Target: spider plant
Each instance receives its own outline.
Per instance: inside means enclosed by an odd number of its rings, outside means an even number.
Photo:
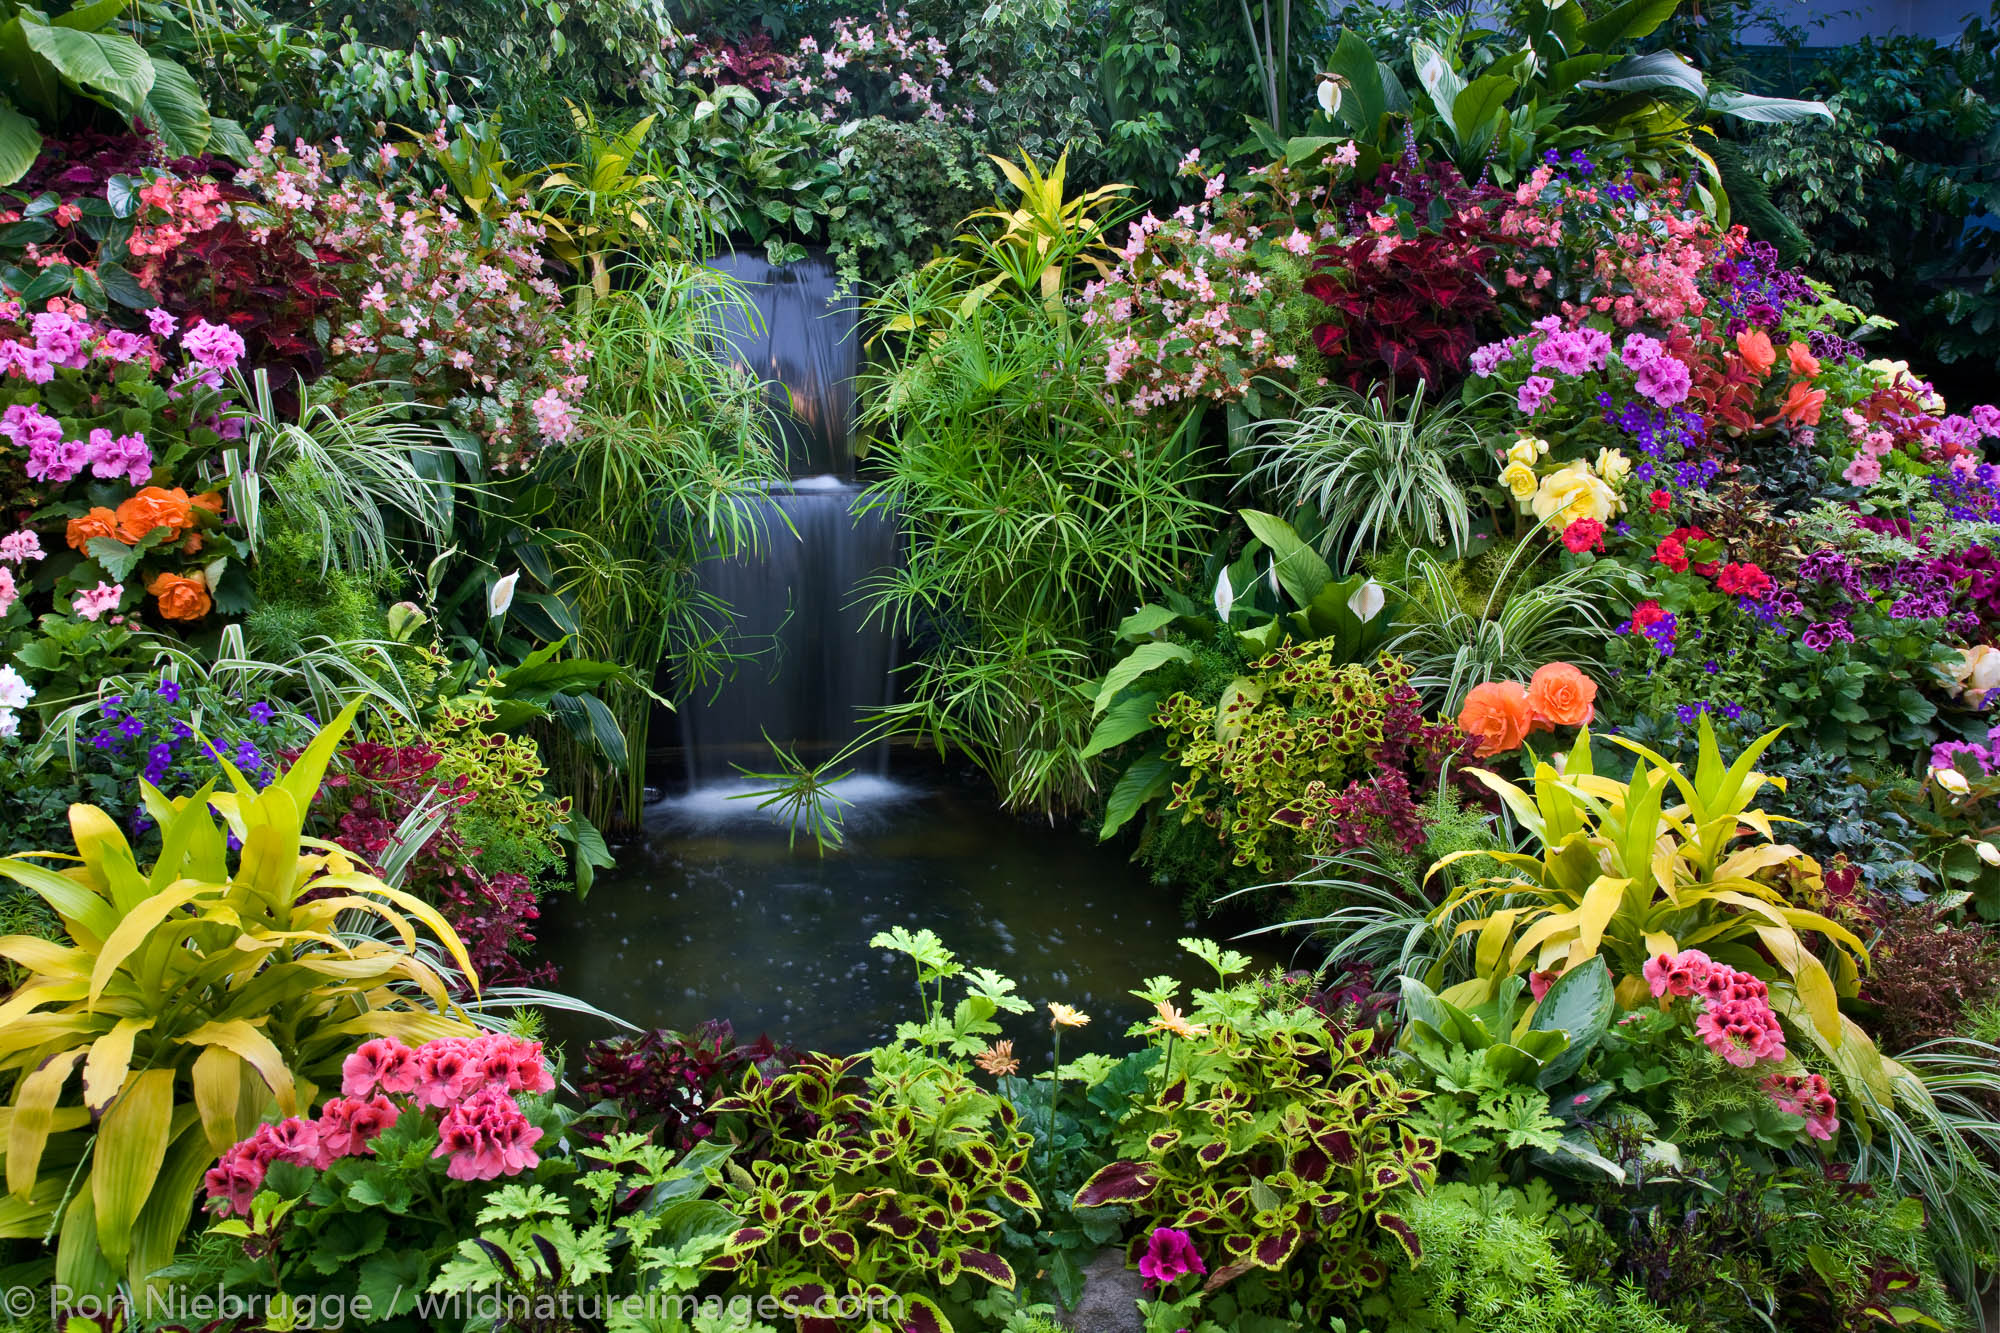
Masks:
[[[1341,562],[1350,566],[1363,551],[1374,551],[1391,542],[1464,550],[1471,540],[1472,510],[1457,471],[1482,451],[1478,430],[1459,407],[1425,407],[1422,383],[1400,413],[1386,393],[1372,395],[1343,390],[1331,402],[1308,409],[1301,418],[1265,422],[1248,446],[1255,460],[1247,481],[1264,483],[1282,499],[1281,513],[1310,508],[1325,521],[1319,549],[1330,559],[1341,546]]]
[[[395,401],[340,410],[314,397],[311,385],[297,384],[297,409],[289,412],[279,409],[266,371],[259,370],[239,388],[245,399],[243,445],[223,455],[231,507],[253,549],[261,546],[274,512],[284,527],[308,534],[317,542],[321,570],[382,570],[394,563],[396,539],[405,536],[439,549],[449,542],[454,518],[454,473],[461,467],[474,476],[481,470],[476,443],[460,438],[439,423],[409,419],[405,413],[425,410]]]
[[[1533,541],[1522,541],[1507,555],[1485,600],[1476,612],[1467,609],[1446,562],[1428,550],[1412,550],[1397,588],[1405,603],[1400,623],[1405,628],[1388,649],[1408,661],[1416,672],[1412,683],[1445,713],[1454,716],[1473,686],[1495,679],[1526,679],[1541,665],[1561,659],[1587,670],[1600,666],[1599,647],[1612,633],[1613,620],[1605,611],[1622,576],[1613,563],[1601,561],[1562,572],[1530,585],[1522,581],[1533,561]]]
[[[1874,1131],[1858,1144],[1853,1179],[1881,1183],[1889,1191],[1921,1197],[1927,1205],[1926,1225],[1944,1274],[1975,1309],[1991,1309],[1976,1297],[1990,1282],[1992,1257],[2000,1247],[2000,1119],[2000,1046],[1956,1036],[1925,1044],[1898,1055],[1894,1089],[1870,1087],[1865,1081],[1847,1080],[1848,1094],[1862,1103],[1862,1115],[1844,1117],[1871,1123]],[[1991,1329],[1996,1323],[1991,1313],[1982,1313],[1980,1326]]]

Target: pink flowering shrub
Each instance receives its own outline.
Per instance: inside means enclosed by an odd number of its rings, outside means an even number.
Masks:
[[[881,8],[872,17],[836,16],[822,35],[803,34],[787,49],[780,49],[762,27],[740,36],[669,37],[669,52],[680,61],[683,76],[716,87],[735,85],[751,89],[772,101],[812,112],[824,120],[849,122],[872,116],[971,123],[975,117],[969,105],[952,106],[960,84],[969,95],[996,93],[997,89],[982,73],[959,81],[947,45],[938,35],[921,31],[906,11]]]
[[[273,1162],[324,1172],[343,1159],[374,1156],[376,1140],[393,1127],[417,1136],[436,1135],[430,1159],[447,1158],[446,1175],[456,1181],[486,1181],[530,1171],[540,1162],[534,1148],[545,1133],[522,1111],[519,1095],[551,1093],[555,1083],[543,1060],[541,1044],[498,1033],[478,1037],[434,1040],[412,1050],[393,1038],[371,1039],[346,1058],[342,1067],[342,1095],[327,1102],[315,1119],[295,1117],[260,1126],[252,1136],[233,1146],[203,1178],[211,1209],[221,1215],[247,1216]]]
[[[331,169],[346,159],[297,142],[289,155],[279,152],[268,129],[239,180],[259,190],[271,208],[268,221],[251,232],[259,240],[274,240],[287,228],[342,259],[328,270],[344,296],[327,340],[331,371],[358,387],[391,377],[409,382],[420,400],[447,407],[457,422],[486,441],[488,465],[499,472],[522,469],[541,446],[566,439],[576,426],[572,412],[587,382],[588,349],[564,338],[561,292],[543,265],[544,230],[522,209],[494,220],[466,217],[451,207],[444,189],[426,193],[387,149],[357,164],[363,170],[336,180]]]
[[[1789,1058],[1781,1022],[1770,1005],[1766,983],[1751,975],[1714,961],[1698,949],[1688,949],[1673,955],[1659,954],[1646,963],[1642,972],[1654,998],[1670,1002],[1683,1001],[1694,1010],[1694,1029],[1706,1047],[1735,1068],[1748,1069],[1760,1064],[1780,1064]],[[1821,1075],[1796,1075],[1774,1072],[1760,1084],[1780,1109],[1806,1119],[1806,1134],[1827,1141],[1838,1126],[1835,1101]]]
[[[1351,154],[1328,153],[1317,180],[1280,162],[1251,175],[1246,189],[1229,192],[1225,175],[1202,168],[1197,149],[1182,162],[1182,173],[1205,181],[1204,198],[1163,219],[1150,212],[1132,223],[1113,269],[1085,288],[1083,322],[1104,331],[1107,393],[1140,414],[1199,402],[1256,404],[1259,380],[1273,378],[1282,383],[1319,366],[1306,333],[1319,311],[1300,296],[1319,227],[1333,228],[1329,207],[1353,162]]]

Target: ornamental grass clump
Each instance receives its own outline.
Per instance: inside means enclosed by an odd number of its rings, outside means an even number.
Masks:
[[[291,1118],[312,1108],[358,1038],[388,1036],[415,1041],[471,1035],[448,999],[445,976],[417,951],[419,924],[471,980],[465,948],[437,910],[356,867],[339,847],[303,837],[300,820],[358,706],[356,702],[313,739],[286,774],[258,792],[226,758],[218,761],[235,790],[168,799],[148,782],[141,786],[148,814],[160,827],[161,851],[150,869],[141,869],[116,821],[93,806],[70,807],[77,854],[31,853],[0,860],[0,873],[44,901],[58,916],[65,941],[13,935],[0,941],[0,954],[31,975],[0,1007],[0,1077],[9,1089],[0,1239],[58,1237],[55,1280],[79,1292],[107,1292],[122,1280],[138,1287],[174,1256],[203,1176],[223,1153],[249,1135],[271,1107]],[[394,934],[391,940],[360,938],[341,927],[342,918],[372,919]]]

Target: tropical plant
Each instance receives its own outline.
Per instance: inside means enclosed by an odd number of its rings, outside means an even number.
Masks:
[[[898,727],[964,751],[992,778],[1009,806],[1051,809],[1080,805],[1092,790],[1092,764],[1081,756],[1093,723],[1087,688],[1098,676],[1114,607],[1177,581],[1179,562],[1193,556],[1211,509],[1198,496],[1199,458],[1174,445],[1160,446],[1129,411],[1106,401],[1083,355],[1085,330],[1034,302],[986,302],[908,347],[891,347],[864,387],[863,427],[880,432],[874,454],[883,469],[861,503],[896,516],[909,541],[905,565],[866,584],[870,612],[900,634],[928,625],[936,643],[911,670],[904,699],[887,712]]]
[[[681,698],[689,697],[732,667],[731,608],[698,585],[698,565],[758,550],[768,538],[762,495],[785,475],[763,384],[734,363],[728,330],[746,319],[744,293],[711,270],[687,263],[635,267],[607,296],[578,311],[571,335],[591,348],[592,375],[575,435],[548,453],[538,471],[540,512],[515,516],[525,551],[557,598],[543,605],[556,631],[572,634],[582,655],[630,668],[630,680],[606,688],[607,722],[628,755],[643,754],[655,700],[648,686],[663,665]],[[642,802],[643,768],[633,764],[615,778],[605,772],[592,747],[562,740],[550,758],[592,822],[604,826],[635,815]]]
[[[1751,768],[1778,733],[1764,735],[1727,766],[1704,718],[1698,763],[1692,777],[1658,753],[1621,737],[1608,738],[1642,758],[1628,782],[1595,774],[1588,731],[1581,732],[1560,770],[1545,761],[1535,764],[1531,793],[1482,769],[1469,774],[1494,792],[1539,848],[1537,852],[1468,852],[1445,858],[1435,870],[1467,855],[1489,855],[1509,873],[1485,879],[1437,908],[1440,921],[1470,901],[1499,898],[1502,904],[1484,918],[1459,921],[1456,934],[1476,934],[1475,978],[1443,992],[1448,999],[1478,1001],[1524,969],[1560,974],[1602,955],[1608,959],[1628,1008],[1647,994],[1646,964],[1689,948],[1769,982],[1773,1007],[1806,1027],[1845,1072],[1872,1069],[1878,1059],[1866,1034],[1839,1010],[1839,1000],[1856,995],[1867,949],[1851,930],[1819,913],[1793,906],[1765,873],[1797,863],[1798,849],[1773,840],[1773,817],[1750,804],[1771,779]],[[1808,944],[1815,934],[1828,940],[1828,967]],[[1754,846],[1731,847],[1747,828],[1763,836]]]
[[[1248,479],[1268,486],[1282,500],[1281,513],[1297,509],[1315,511],[1326,525],[1319,539],[1320,552],[1331,559],[1341,546],[1341,560],[1351,566],[1363,551],[1375,551],[1390,541],[1464,551],[1470,544],[1473,516],[1462,475],[1466,463],[1481,457],[1482,439],[1461,409],[1445,405],[1423,411],[1426,385],[1421,381],[1400,413],[1387,393],[1338,392],[1332,402],[1310,407],[1302,418],[1261,422],[1249,446],[1256,461]]]
[[[1621,567],[1607,560],[1581,565],[1532,583],[1524,582],[1539,553],[1523,540],[1506,555],[1482,604],[1473,611],[1455,581],[1451,564],[1421,547],[1407,554],[1403,576],[1390,584],[1401,599],[1398,632],[1388,647],[1411,664],[1418,689],[1435,698],[1442,713],[1455,714],[1475,685],[1499,679],[1528,679],[1540,665],[1563,660],[1587,669],[1601,667],[1598,648],[1612,636],[1613,624],[1602,605],[1624,577]]]
[[[933,259],[913,277],[911,285],[940,307],[927,313],[963,320],[997,295],[1016,301],[1039,300],[1054,318],[1064,313],[1063,296],[1083,270],[1106,277],[1116,253],[1109,241],[1111,228],[1131,210],[1120,198],[1131,187],[1115,183],[1072,195],[1068,191],[1068,156],[1066,150],[1046,174],[1024,152],[1020,164],[988,155],[1018,195],[1012,203],[1002,200],[965,218],[966,230],[956,238],[956,251]],[[908,306],[897,309],[893,299],[876,303],[885,332],[912,332],[922,322]]]
[[[58,15],[23,0],[0,3],[0,139],[0,185],[12,183],[26,173],[42,150],[42,130],[62,127],[70,100],[79,96],[149,128],[176,156],[194,156],[219,139],[226,150],[246,145],[240,126],[212,119],[203,93],[185,67],[161,54],[152,53],[120,29],[132,0],[106,0],[78,4]]]
[[[58,1236],[55,1279],[78,1292],[105,1292],[121,1280],[140,1287],[175,1253],[201,1176],[222,1153],[249,1134],[270,1104],[290,1116],[312,1107],[358,1038],[385,1034],[416,1041],[471,1033],[452,1013],[443,976],[414,951],[420,923],[473,984],[462,944],[434,908],[355,867],[338,847],[302,838],[301,818],[358,706],[351,703],[272,785],[258,792],[225,760],[232,792],[202,790],[171,802],[146,783],[147,812],[161,827],[162,850],[150,869],[142,871],[117,823],[95,807],[72,806],[76,866],[59,873],[34,853],[0,860],[0,871],[55,910],[69,943],[9,936],[0,952],[33,975],[0,1006],[0,1068],[12,1082],[0,1237]],[[398,943],[353,939],[341,924],[349,917],[379,919],[396,930]]]
[[[887,1292],[904,1302],[908,1317],[947,1330],[954,1325],[939,1305],[970,1300],[970,1277],[1012,1290],[1017,1276],[1007,1260],[990,1248],[1002,1219],[994,1207],[1002,1202],[1035,1211],[1041,1202],[1024,1176],[1030,1143],[1011,1104],[981,1090],[960,1072],[931,1065],[873,1077],[864,1089],[857,1075],[863,1057],[811,1056],[773,1079],[748,1070],[738,1093],[712,1104],[727,1133],[754,1135],[761,1150],[725,1177],[724,1199],[748,1221],[708,1264],[804,1318],[824,1300],[865,1302]],[[796,1106],[814,1118],[810,1135],[786,1132]]]

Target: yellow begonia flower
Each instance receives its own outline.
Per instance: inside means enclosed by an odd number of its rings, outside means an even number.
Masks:
[[[1539,479],[1532,467],[1519,461],[1508,463],[1499,476],[1499,480],[1507,486],[1516,501],[1525,502],[1535,495],[1539,484]]]
[[[1577,520],[1587,518],[1602,522],[1608,520],[1616,510],[1619,498],[1610,487],[1581,463],[1570,463],[1544,478],[1530,505],[1537,518],[1559,531]]]
[[[1614,449],[1600,449],[1597,457],[1595,470],[1600,478],[1609,484],[1615,486],[1623,480],[1631,471],[1631,462],[1621,451]]]
[[[1547,454],[1549,446],[1546,441],[1533,438],[1522,438],[1507,450],[1506,462],[1532,466],[1538,458]]]

